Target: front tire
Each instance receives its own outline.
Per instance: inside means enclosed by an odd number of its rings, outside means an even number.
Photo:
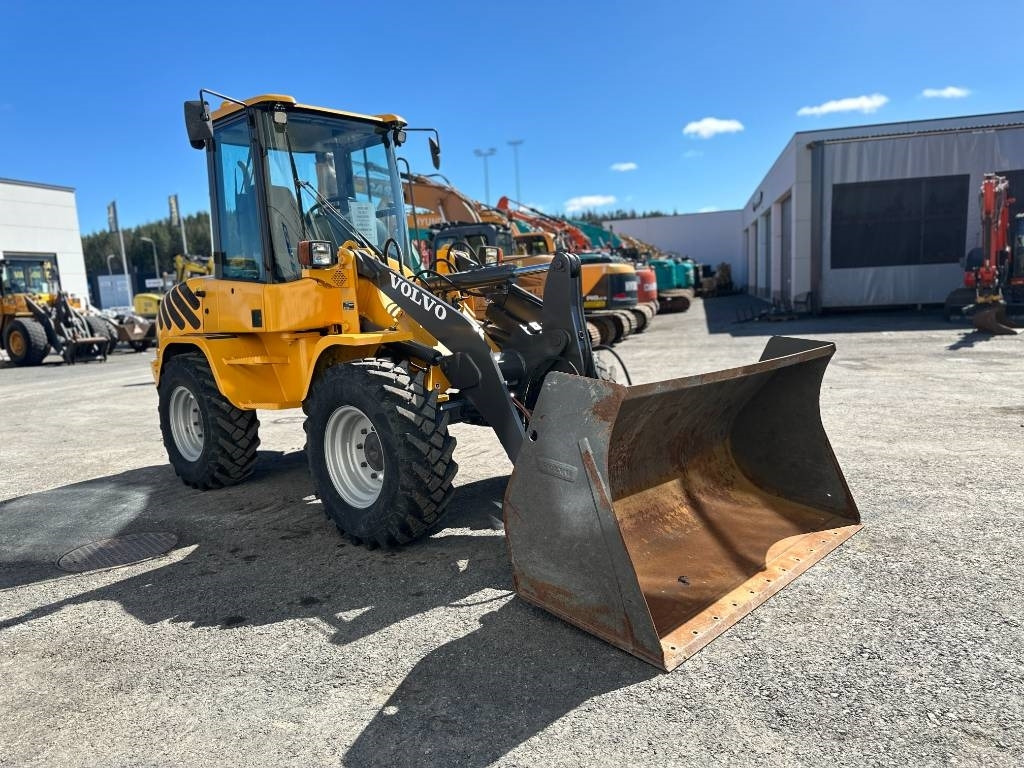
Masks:
[[[30,366],[39,365],[50,351],[45,329],[38,321],[28,318],[14,320],[5,333],[4,346],[12,362],[17,365]]]
[[[258,432],[259,423],[256,412],[237,408],[220,393],[208,362],[201,353],[186,353],[171,358],[164,367],[158,388],[160,425],[166,450],[177,475],[189,486],[204,490],[238,484],[252,473],[259,441]]]
[[[436,392],[425,390],[423,374],[411,375],[405,367],[378,358],[329,367],[314,383],[305,402],[308,459],[314,485],[328,515],[342,533],[361,543],[386,547],[404,545],[426,534],[440,519],[452,495],[457,465],[452,456],[456,440],[447,433],[447,417],[439,417]]]

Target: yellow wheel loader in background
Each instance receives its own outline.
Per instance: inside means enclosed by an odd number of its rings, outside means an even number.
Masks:
[[[84,313],[83,301],[62,291],[55,257],[25,254],[0,259],[0,343],[14,364],[25,366],[40,365],[51,350],[67,363],[94,359],[106,360],[107,352],[116,342],[116,330],[101,317]]]
[[[859,529],[859,516],[819,420],[818,391],[833,345],[780,337],[770,341],[760,362],[741,368],[629,388],[597,379],[584,319],[579,258],[558,252],[547,266],[488,265],[444,275],[410,268],[408,232],[395,153],[409,130],[397,115],[371,116],[301,105],[288,96],[268,95],[241,102],[206,90],[184,107],[189,140],[207,153],[213,215],[215,276],[188,279],[168,292],[158,312],[159,344],[154,366],[164,444],[176,473],[193,488],[210,489],[241,482],[253,469],[259,442],[257,409],[304,408],[309,470],[326,512],[344,534],[373,546],[409,544],[437,525],[453,492],[455,440],[447,426],[457,420],[489,425],[515,465],[505,498],[505,526],[517,592],[526,599],[662,668],[670,670]],[[543,301],[514,284],[537,269],[547,270]],[[475,294],[489,298],[486,323],[475,318],[466,299]],[[226,100],[211,117],[204,94]],[[436,166],[441,148],[430,140]]]

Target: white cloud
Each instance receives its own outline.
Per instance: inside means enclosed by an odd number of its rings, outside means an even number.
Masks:
[[[874,94],[831,100],[819,105],[803,107],[797,111],[797,116],[820,116],[833,113],[848,112],[861,112],[866,114],[875,112],[889,101],[888,97],[878,93]]]
[[[739,132],[744,130],[742,123],[734,119],[723,119],[712,117],[708,117],[688,123],[683,130],[684,135],[708,139],[718,134]]]
[[[610,165],[610,170],[621,172],[624,172],[636,170],[638,167],[635,162],[617,162]]]
[[[574,213],[609,205],[616,202],[616,197],[608,195],[586,195],[574,197],[566,201],[564,205],[566,213]]]
[[[716,206],[707,206],[699,209],[697,213],[703,213],[716,212],[720,209]]]
[[[967,97],[971,92],[969,89],[955,86],[949,86],[939,89],[931,88],[927,88],[922,91],[921,96],[925,98],[944,98],[946,99]]]

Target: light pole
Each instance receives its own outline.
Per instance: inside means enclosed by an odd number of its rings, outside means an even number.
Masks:
[[[518,156],[518,147],[525,141],[521,139],[514,140],[508,140],[507,144],[512,147],[514,159],[515,183],[516,200],[521,201],[522,199],[520,190]]]
[[[496,153],[497,149],[492,147],[486,150],[474,149],[474,155],[483,159],[485,195],[485,202],[490,207],[489,190],[488,158]]]
[[[148,237],[140,237],[141,240],[150,244],[153,252],[155,275],[157,279],[161,278],[158,259],[157,249],[154,240]]]
[[[115,254],[108,254],[106,258],[108,267],[108,275],[112,275],[112,269],[111,260],[117,257]]]

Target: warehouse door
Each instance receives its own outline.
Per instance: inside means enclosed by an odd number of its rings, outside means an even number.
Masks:
[[[789,301],[793,300],[792,291],[792,264],[793,260],[792,247],[792,197],[790,196],[781,203],[780,220],[779,224],[781,240],[781,276],[780,280],[781,296],[783,300]]]
[[[751,266],[751,277],[750,282],[753,289],[752,293],[756,296],[760,295],[760,277],[761,271],[759,267],[759,263],[761,252],[757,220],[751,223],[750,231],[751,235],[750,242],[752,251]]]

